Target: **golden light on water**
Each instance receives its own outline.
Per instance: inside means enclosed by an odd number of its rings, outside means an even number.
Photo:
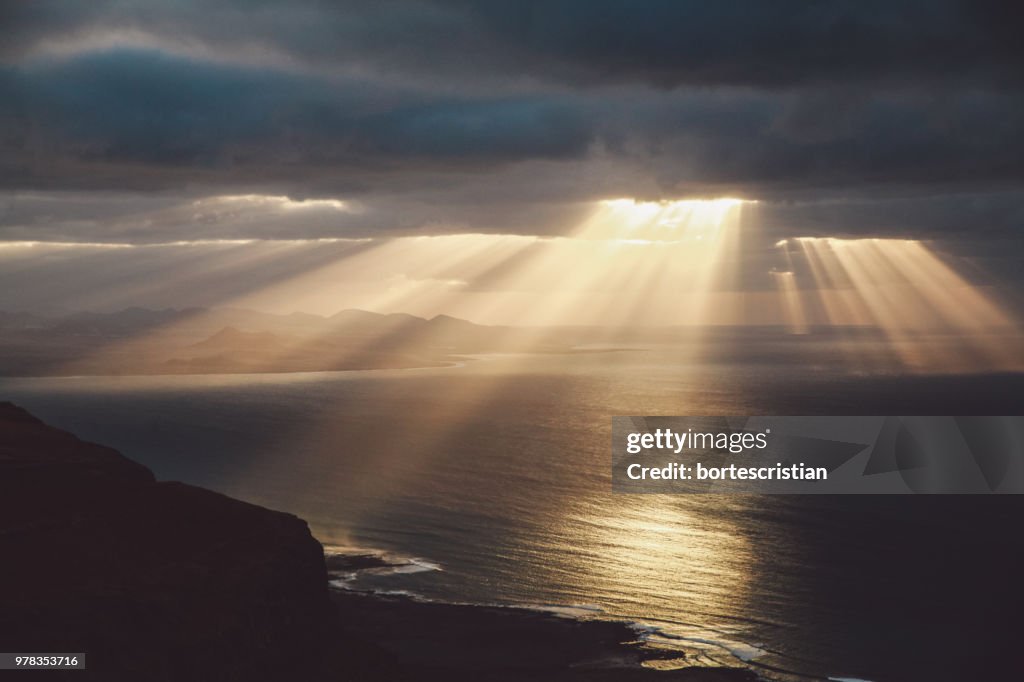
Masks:
[[[749,609],[757,557],[746,534],[723,509],[742,506],[719,496],[711,507],[698,496],[648,495],[614,495],[611,500],[602,490],[594,489],[591,496],[570,500],[558,523],[548,528],[543,536],[552,560],[547,579],[570,585],[581,600],[592,599],[624,611],[611,616],[625,616],[627,612],[647,623],[657,623],[668,638],[659,645],[686,652],[685,658],[662,661],[655,667],[670,669],[696,665],[721,665],[729,659],[729,650],[755,655],[761,653],[732,634],[736,624],[725,615]],[[681,610],[693,621],[706,624],[700,628],[689,627],[671,616]],[[715,642],[708,639],[709,628],[714,631]]]

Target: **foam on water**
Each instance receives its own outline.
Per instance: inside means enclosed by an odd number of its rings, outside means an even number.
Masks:
[[[558,605],[549,604],[527,604],[516,607],[548,613],[561,617],[572,619],[582,619],[593,618],[604,613],[604,609],[600,605],[590,604]]]
[[[350,590],[355,589],[355,581],[362,576],[370,575],[379,576],[398,575],[442,571],[443,567],[440,563],[416,556],[405,556],[381,550],[347,546],[325,545],[324,551],[328,564],[331,585],[340,589]],[[413,597],[413,593],[403,590],[368,590],[361,590],[381,594],[391,594],[402,593]],[[350,562],[351,566],[345,566],[340,570],[331,568],[331,563],[343,563]]]

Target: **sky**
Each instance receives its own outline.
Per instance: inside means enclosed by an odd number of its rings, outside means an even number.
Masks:
[[[577,237],[607,199],[629,198],[638,205],[726,197],[756,201],[743,209],[750,237],[723,258],[740,260],[743,277],[715,288],[758,292],[777,288],[779,240],[813,237],[921,240],[971,281],[1012,299],[1024,276],[1019,232],[1024,216],[1024,53],[1013,3],[937,0],[828,2],[559,0],[540,2],[389,0],[377,2],[147,1],[3,1],[0,11],[0,309],[110,308],[121,304],[204,305],[239,302],[279,281],[300,282],[309,258],[291,255],[297,241],[324,251],[432,239],[415,267],[391,268],[382,281],[480,287],[470,276],[424,274],[422,263],[468,243],[460,235],[493,235],[490,246]],[[344,267],[336,279],[348,282],[336,300],[317,279],[316,312],[361,301]],[[198,265],[234,273],[222,286],[189,287]],[[262,252],[286,249],[291,265]],[[797,274],[798,289],[818,284]]]

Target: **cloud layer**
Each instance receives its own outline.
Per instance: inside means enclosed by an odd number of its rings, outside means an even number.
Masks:
[[[569,233],[602,198],[670,199],[697,196],[756,197],[761,247],[793,235],[898,236],[939,240],[999,276],[1018,278],[1021,255],[1014,245],[1024,217],[1024,53],[1011,3],[941,0],[820,2],[563,0],[508,2],[393,0],[378,2],[175,2],[44,0],[0,3],[0,241],[159,244],[210,240],[383,239],[413,235],[488,233],[550,236]]]
[[[9,187],[179,188],[191,185],[275,186],[292,194],[342,194],[404,190],[442,174],[455,184],[462,175],[497,172],[511,164],[555,161],[567,166],[609,160],[616,180],[635,192],[668,196],[726,189],[767,196],[804,189],[878,185],[1018,183],[1022,177],[1021,52],[999,3],[912,2],[894,3],[628,2],[406,2],[377,3],[6,3],[8,41],[0,74],[4,157],[0,182]],[[521,189],[527,197],[546,182],[542,176]]]

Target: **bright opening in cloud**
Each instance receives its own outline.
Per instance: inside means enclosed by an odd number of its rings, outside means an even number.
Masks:
[[[326,209],[345,212],[350,212],[354,209],[347,202],[335,199],[305,199],[295,200],[287,196],[277,195],[245,194],[241,195],[222,195],[196,200],[193,205],[198,207],[219,205],[282,210]]]
[[[667,241],[691,240],[695,241],[704,239],[707,232],[720,230],[729,217],[734,216],[743,205],[757,202],[730,197],[723,198],[650,201],[645,201],[629,198],[618,198],[602,200],[584,226],[574,234],[579,238]]]

